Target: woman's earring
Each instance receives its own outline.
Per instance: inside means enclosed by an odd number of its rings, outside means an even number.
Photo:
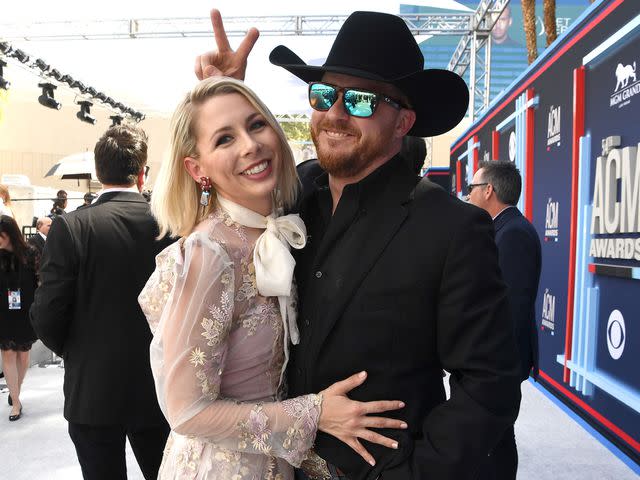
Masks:
[[[200,177],[200,183],[202,191],[200,199],[200,204],[205,207],[209,204],[209,200],[211,188],[211,182],[209,177]]]

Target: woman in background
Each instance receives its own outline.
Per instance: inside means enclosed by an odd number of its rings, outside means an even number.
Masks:
[[[9,391],[8,403],[12,407],[9,420],[14,421],[20,419],[22,412],[22,404],[20,398],[21,389],[29,364],[30,350],[37,337],[30,323],[28,315],[37,284],[36,274],[37,252],[25,242],[16,221],[7,215],[1,215],[0,221],[0,347],[5,377]]]

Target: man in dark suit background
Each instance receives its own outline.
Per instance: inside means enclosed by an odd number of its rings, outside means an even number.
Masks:
[[[46,239],[52,222],[51,218],[47,217],[42,217],[37,219],[36,223],[36,227],[37,233],[28,238],[28,243],[35,248],[41,257],[43,251]]]
[[[39,338],[65,361],[64,395],[65,399],[64,413],[85,479],[126,479],[125,438],[128,438],[145,479],[156,479],[169,428],[158,406],[149,361],[149,346],[152,336],[136,298],[154,268],[154,257],[168,243],[156,241],[158,230],[147,203],[140,193],[147,156],[147,138],[143,131],[135,127],[120,125],[108,129],[95,146],[96,173],[104,188],[91,207],[68,213],[53,220],[40,268],[41,285],[37,290],[31,310],[31,320]]]
[[[538,341],[535,314],[535,305],[541,269],[541,248],[539,238],[535,229],[516,207],[521,193],[522,180],[519,171],[513,163],[508,161],[482,162],[470,185],[469,201],[475,205],[484,209],[493,217],[496,235],[495,239],[498,250],[499,264],[507,287],[512,321],[521,361],[521,380],[526,380],[530,374],[536,379],[538,372]],[[491,464],[486,478],[499,480],[516,479],[518,459],[513,426],[505,434],[492,453],[490,460]]]

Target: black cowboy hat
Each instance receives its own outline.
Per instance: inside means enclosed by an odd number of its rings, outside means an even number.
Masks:
[[[439,69],[424,69],[424,56],[405,22],[398,16],[383,13],[358,11],[349,16],[338,33],[324,66],[308,65],[290,49],[281,45],[272,50],[269,59],[273,64],[284,68],[306,82],[320,81],[326,71],[394,84],[408,97],[412,109],[416,112],[416,121],[409,134],[423,137],[439,135],[456,126],[464,116],[469,103],[469,91],[463,79],[451,71]]]

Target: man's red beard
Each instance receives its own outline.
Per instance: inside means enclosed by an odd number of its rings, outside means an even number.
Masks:
[[[378,136],[365,144],[361,143],[361,134],[359,131],[349,127],[347,123],[342,121],[334,122],[324,120],[315,125],[311,123],[311,134],[316,150],[319,162],[322,168],[328,173],[334,177],[339,178],[348,178],[356,176],[361,172],[377,157],[383,152],[388,145],[390,138],[386,136]],[[349,152],[339,152],[326,145],[320,145],[318,137],[322,130],[327,130],[349,134],[353,136],[354,146]]]

